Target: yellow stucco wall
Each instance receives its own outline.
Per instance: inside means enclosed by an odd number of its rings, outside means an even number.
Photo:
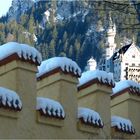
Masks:
[[[110,119],[111,121],[110,103],[110,95],[112,91],[112,88],[102,85],[98,84],[97,84],[96,83],[84,89],[79,91],[77,97],[78,95],[78,106],[81,107],[87,107],[92,109],[98,112],[100,115],[104,123],[103,131],[100,133],[100,137],[103,138],[110,138],[110,128],[111,124]]]
[[[4,70],[0,71],[0,86],[2,86],[13,90],[17,92],[21,99],[23,104],[23,108],[22,111],[16,113],[17,115],[17,118],[10,117],[10,114],[16,114],[12,111],[6,110],[7,113],[8,111],[9,117],[3,116],[0,115],[0,116],[0,123],[3,125],[0,125],[0,137],[3,138],[33,138],[35,132],[31,130],[33,130],[35,129],[35,125],[34,124],[36,116],[35,117],[36,110],[35,112],[36,100],[36,81],[35,74],[37,70],[36,66],[25,62],[17,61],[13,61],[1,67],[0,66],[0,70],[1,68]],[[1,114],[2,111],[0,111],[0,114]]]
[[[115,128],[111,128],[111,135],[112,139],[125,139],[134,140],[136,138],[135,135],[133,135],[126,133],[120,132],[115,130]]]
[[[122,108],[126,107],[126,111],[128,108],[132,109],[140,103],[138,102],[132,101],[132,107],[130,102],[126,103],[112,106],[113,103],[110,104],[110,95],[112,91],[111,87],[108,87],[104,85],[94,84],[86,88],[79,91],[77,90],[78,78],[69,74],[65,74],[62,72],[58,72],[43,79],[38,82],[36,78],[37,67],[33,64],[32,64],[18,60],[13,61],[7,64],[0,66],[0,86],[8,88],[17,92],[20,97],[22,101],[23,107],[21,111],[17,112],[8,109],[0,108],[0,138],[34,138],[48,138],[57,139],[61,138],[70,139],[74,138],[79,139],[107,138],[111,138],[111,123],[110,125],[111,117],[111,113],[120,112],[123,114]],[[36,109],[36,96],[40,96],[48,98],[59,101],[62,105],[65,111],[66,115],[65,119],[61,120],[54,118],[49,118],[41,116],[39,112]],[[77,118],[78,105],[80,107],[87,107],[93,109],[99,113],[104,123],[103,129],[83,124]],[[138,121],[138,117],[132,117],[135,115],[139,115],[139,113],[127,111],[125,117],[128,115],[132,115],[131,117],[137,119],[134,121],[134,125]],[[135,125],[136,129],[139,129],[139,124]],[[138,112],[138,108],[135,110]],[[110,105],[112,107],[110,110]]]
[[[52,131],[54,134],[49,137],[51,138],[91,138],[95,137],[96,138],[100,138],[98,137],[100,136],[93,132],[91,133],[83,131],[81,131],[77,128],[79,127],[77,117],[78,106],[77,97],[77,90],[78,78],[72,76],[68,74],[67,75],[61,72],[60,73],[56,73],[45,78],[40,81],[37,82],[37,95],[40,96],[50,98],[59,101],[62,105],[63,106],[66,113],[66,118],[62,121],[63,125],[62,127],[58,128],[58,130],[54,127],[53,126]],[[87,127],[86,129],[91,129],[91,127]],[[47,126],[46,124],[46,128],[51,129]],[[94,129],[93,126],[92,129]],[[47,135],[46,136],[47,138]],[[56,137],[55,136],[56,134]]]
[[[136,133],[135,136],[136,138],[140,138],[140,118],[139,120],[140,116],[140,111],[139,113],[140,105],[140,98],[136,95],[132,95],[127,92],[125,93],[120,96],[118,96],[111,100],[111,115],[116,115],[127,118],[131,120],[133,124],[135,129],[136,129]]]

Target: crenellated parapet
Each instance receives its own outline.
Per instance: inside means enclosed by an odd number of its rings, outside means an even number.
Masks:
[[[140,100],[139,96],[140,92],[140,87],[139,83],[135,82],[131,80],[125,80],[120,82],[116,83],[116,85],[113,89],[113,94],[111,96],[111,115],[120,116],[125,118],[131,120],[136,131],[135,132],[135,136],[132,137],[140,138],[140,126],[138,122],[139,120],[140,115],[139,110],[140,104]]]
[[[44,61],[41,64],[38,68],[39,72],[37,74],[37,96],[50,99],[54,101],[55,102],[59,102],[62,106],[64,110],[65,114],[65,115],[64,119],[60,121],[60,118],[56,118],[49,122],[47,121],[48,117],[46,117],[46,118],[45,124],[46,123],[50,125],[54,125],[54,122],[56,122],[55,124],[61,128],[67,135],[67,138],[78,138],[76,132],[77,134],[77,106],[77,95],[76,97],[77,92],[78,76],[79,78],[81,74],[81,70],[79,67],[75,62],[68,58],[64,57],[55,57]],[[40,123],[44,123],[43,119],[45,119],[45,118],[41,117],[41,113],[38,117],[38,122]],[[71,129],[74,131],[69,131]]]
[[[55,57],[42,61],[41,54],[34,48],[28,45],[14,42],[10,42],[1,46],[0,47],[0,125],[0,138],[35,138],[39,139],[43,138],[52,139],[86,139],[117,138],[122,139],[131,138],[140,138],[140,128],[139,121],[140,115],[139,111],[140,105],[140,85],[136,82],[127,80],[115,83],[112,75],[106,72],[98,70],[93,70],[82,73],[77,63],[66,57]]]
[[[112,92],[112,86],[113,88],[115,84],[113,79],[111,75],[104,71],[96,70],[94,71],[90,71],[84,72],[80,78],[79,77],[78,94],[77,93],[78,101],[78,106],[81,107],[86,107],[90,109],[92,109],[98,112],[101,117],[104,124],[103,128],[102,129],[99,134],[100,136],[100,138],[110,138],[110,128],[111,124],[110,109],[110,96]]]
[[[0,129],[2,130],[0,133],[1,138],[28,138],[33,136],[35,132],[30,132],[30,130],[34,128],[35,124],[35,120],[36,116],[35,117],[36,95],[36,79],[37,65],[41,64],[42,59],[41,58],[41,54],[34,48],[30,46],[25,44],[21,44],[14,42],[10,42],[1,46],[0,47],[0,84],[1,88],[0,92],[2,105],[5,107],[5,106],[10,109],[0,108],[0,123],[5,125],[2,126],[1,124]],[[22,110],[17,112],[16,110],[17,110],[21,109],[21,103],[22,101]],[[14,131],[15,127],[18,132]]]

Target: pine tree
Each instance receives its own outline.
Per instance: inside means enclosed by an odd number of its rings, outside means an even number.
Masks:
[[[4,44],[5,42],[5,38],[4,33],[0,31],[0,45]]]
[[[76,56],[75,54],[76,60],[77,63],[79,60],[80,52],[80,48],[81,44],[80,46],[80,41],[76,39],[74,45],[75,52]]]
[[[66,53],[65,52],[61,52],[59,55],[59,57],[66,57]]]
[[[73,47],[74,46],[70,45],[68,55],[70,58],[73,58]]]
[[[29,31],[32,35],[34,32],[34,20],[33,16],[30,16],[30,18],[28,28]]]
[[[54,57],[55,55],[55,41],[56,40],[52,39],[49,46],[49,55],[50,57]]]
[[[55,40],[57,39],[58,31],[57,33],[57,29],[58,28],[54,27],[52,35]]]
[[[67,53],[68,47],[68,41],[67,39],[64,45],[64,52]]]
[[[63,35],[63,43],[65,43],[68,36],[66,30]]]

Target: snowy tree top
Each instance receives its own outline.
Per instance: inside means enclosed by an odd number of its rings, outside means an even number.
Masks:
[[[47,98],[41,97],[37,97],[37,101],[36,110],[39,110],[43,115],[48,116],[59,118],[60,118],[64,119],[65,115],[64,109],[63,108],[61,104],[57,101]]]
[[[136,133],[135,132],[135,130],[133,126],[131,121],[128,119],[122,117],[116,116],[112,116],[111,119],[111,125],[112,127],[116,127],[117,129],[122,131],[123,132],[129,133],[128,132],[132,134]]]
[[[101,118],[98,112],[95,111],[91,109],[82,107],[79,107],[78,110],[78,119],[82,119],[83,122],[87,124],[90,124],[94,126],[103,127],[103,123]]]
[[[134,81],[130,80],[124,80],[116,83],[114,88],[113,89],[113,94],[112,95],[116,94],[128,88],[131,90],[129,91],[136,93],[134,92],[139,93],[140,93],[140,84]]]
[[[98,70],[90,70],[92,71],[87,71],[83,73],[82,74],[81,78],[79,78],[79,83],[78,87],[79,87],[87,83],[88,82],[89,82],[95,79],[98,79],[99,82],[105,84],[109,84],[107,85],[114,86],[115,84],[113,78],[111,74],[104,71]]]
[[[31,60],[35,63],[37,62],[39,64],[41,63],[42,59],[41,55],[35,48],[30,46],[26,44],[20,44],[16,42],[11,42],[7,43],[3,45],[0,46],[0,61],[6,58],[11,55],[16,53],[17,54],[19,58],[24,58],[26,60]]]
[[[0,87],[0,105],[1,107],[5,107],[10,108],[14,110],[21,110],[22,106],[22,103],[18,95],[15,91],[2,87]]]
[[[77,76],[81,76],[81,70],[75,61],[72,61],[71,59],[64,57],[54,57],[52,58],[51,58],[42,62],[41,64],[38,68],[39,72],[38,71],[37,77],[39,77],[46,73],[47,73],[57,68],[61,68],[61,70],[65,72],[72,73]]]

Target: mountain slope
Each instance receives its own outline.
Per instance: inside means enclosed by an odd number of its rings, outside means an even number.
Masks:
[[[33,3],[33,0],[27,0],[28,5],[25,4],[25,0],[14,0],[12,7],[9,11],[8,16],[8,21],[5,25],[6,20],[2,19],[0,21],[2,21],[0,24],[1,31],[0,32],[0,42],[1,44],[8,41],[16,41],[30,44],[36,47],[42,54],[44,59],[55,56],[66,56],[71,58],[76,61],[80,66],[83,70],[86,62],[92,55],[98,62],[104,50],[106,35],[106,31],[108,27],[109,23],[109,13],[111,16],[113,21],[116,25],[117,29],[116,43],[119,44],[123,39],[123,37],[127,37],[132,38],[133,36],[137,37],[138,30],[133,29],[123,30],[122,28],[126,27],[126,25],[132,16],[129,16],[125,13],[118,10],[113,11],[110,3],[106,6],[104,2],[101,3],[96,1],[82,0],[70,0],[62,1],[64,0],[54,1],[49,0],[47,1],[40,1]],[[119,6],[121,9],[123,8]],[[131,11],[133,10],[131,7]],[[17,19],[15,20],[11,19]]]
[[[15,19],[18,20],[20,16],[30,9],[33,5],[34,4],[33,0],[13,0],[12,3],[11,7],[9,8],[8,15],[8,19],[11,20]]]

